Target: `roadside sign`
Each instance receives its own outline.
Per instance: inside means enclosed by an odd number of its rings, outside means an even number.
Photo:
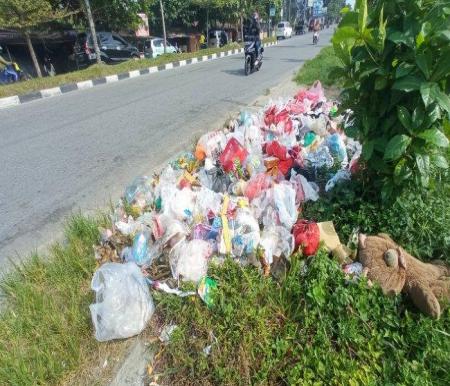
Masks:
[[[275,7],[271,7],[270,10],[270,14],[269,12],[270,17],[274,17],[276,13],[276,11]]]

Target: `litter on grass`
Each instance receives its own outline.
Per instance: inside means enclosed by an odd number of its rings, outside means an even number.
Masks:
[[[296,250],[307,256],[315,254],[322,239],[330,251],[344,259],[349,251],[341,246],[332,224],[319,225],[300,216],[300,207],[308,200],[316,201],[322,193],[332,190],[336,185],[348,182],[356,169],[361,152],[361,145],[344,134],[344,127],[348,117],[337,115],[337,104],[326,99],[320,82],[316,82],[310,89],[301,91],[293,97],[272,103],[257,113],[243,112],[223,129],[204,134],[199,140],[194,151],[185,153],[174,159],[158,176],[137,178],[125,191],[112,216],[113,228],[102,233],[101,244],[95,248],[98,264],[113,261],[119,266],[121,262],[133,268],[134,287],[123,288],[131,277],[127,269],[115,272],[117,279],[102,288],[103,294],[91,307],[97,339],[104,340],[130,336],[142,330],[153,312],[153,303],[147,286],[177,296],[191,296],[196,292],[184,292],[176,288],[182,280],[193,282],[198,286],[198,294],[209,307],[213,305],[214,290],[219,283],[206,277],[209,263],[214,259],[232,258],[243,265],[251,264],[259,268],[264,275],[269,275],[275,258],[288,260]],[[116,293],[122,308],[131,308],[140,322],[124,332],[124,327],[134,316],[117,311],[116,305],[108,304],[110,293]],[[168,267],[166,278],[155,277],[156,266],[166,263]],[[108,321],[107,332],[98,322],[98,308],[102,308],[102,320]],[[103,274],[106,265],[101,265],[94,277],[93,286]],[[147,292],[142,289],[142,282],[146,285]]]

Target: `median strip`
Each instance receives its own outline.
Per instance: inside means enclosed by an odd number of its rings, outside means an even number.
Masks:
[[[244,48],[235,49],[187,59],[167,63],[157,66],[153,66],[148,68],[138,69],[130,71],[82,81],[71,83],[63,84],[59,86],[17,95],[0,98],[0,109],[11,107],[37,100],[65,94],[74,91],[88,89],[94,87],[127,79],[135,78],[141,76],[174,69],[178,67],[182,67],[198,63],[210,61],[225,57],[243,53]],[[262,45],[265,47],[275,46],[278,42],[271,42]]]

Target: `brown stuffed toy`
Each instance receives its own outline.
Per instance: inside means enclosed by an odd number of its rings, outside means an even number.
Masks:
[[[376,236],[368,236],[359,234],[359,260],[365,268],[368,279],[378,283],[385,294],[398,294],[402,291],[410,296],[416,306],[423,312],[435,318],[439,318],[441,313],[441,306],[438,299],[446,302],[450,301],[450,268],[441,262],[429,264],[424,263],[409,254],[400,247],[386,234],[380,234]]]

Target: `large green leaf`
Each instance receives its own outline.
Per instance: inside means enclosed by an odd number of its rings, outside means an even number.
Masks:
[[[429,78],[431,74],[432,58],[431,53],[430,51],[426,51],[421,53],[416,56],[416,62],[418,66],[422,72],[425,76],[426,79],[430,79]]]
[[[443,169],[448,169],[449,166],[447,161],[445,157],[441,155],[431,155],[431,162],[437,167]]]
[[[354,28],[350,26],[345,26],[337,29],[332,39],[333,44],[337,44],[346,41],[354,42],[360,36],[357,30]]]
[[[370,160],[373,154],[374,148],[374,142],[372,141],[368,141],[363,144],[362,151],[362,155],[363,159],[367,161]]]
[[[414,109],[412,117],[412,125],[414,129],[416,129],[420,127],[423,124],[425,116],[425,112],[423,107],[422,104],[420,104]]]
[[[430,156],[426,154],[416,154],[415,158],[416,160],[416,164],[418,168],[421,175],[424,176],[428,174],[430,169]]]
[[[414,46],[414,40],[412,36],[408,35],[401,31],[391,30],[389,30],[387,35],[387,39],[397,44],[403,43],[409,47],[413,48]]]
[[[401,62],[397,67],[395,71],[395,77],[398,78],[396,79],[401,78],[409,74],[414,70],[415,66],[412,65],[404,62]]]
[[[434,84],[435,83],[425,82],[420,85],[420,90],[423,101],[426,107],[428,107],[432,101],[431,96],[431,89]]]
[[[446,94],[440,90],[439,86],[437,84],[433,87],[431,87],[430,96],[433,100],[437,102],[442,109],[446,110],[449,115],[450,113],[450,97]]]
[[[440,147],[448,147],[449,143],[449,141],[443,132],[439,130],[436,128],[431,128],[433,129],[426,130],[416,136],[425,140],[429,143],[433,144]]]
[[[446,49],[442,54],[440,58],[436,64],[435,68],[431,77],[432,82],[433,81],[439,81],[449,75],[450,75],[450,49]]]
[[[395,82],[392,87],[392,88],[396,90],[400,90],[408,92],[420,89],[423,82],[423,79],[417,76],[409,75],[395,81]]]
[[[395,167],[394,172],[394,181],[397,185],[401,185],[404,181],[411,177],[412,173],[411,169],[408,166],[405,158],[402,158],[397,164]]]
[[[392,138],[388,143],[385,150],[384,155],[384,160],[391,161],[396,160],[403,155],[410,144],[412,139],[409,136],[401,134],[403,135],[397,135]]]
[[[404,127],[409,131],[411,131],[412,127],[412,120],[411,115],[407,108],[403,106],[399,106],[397,109],[397,114],[398,118]]]

